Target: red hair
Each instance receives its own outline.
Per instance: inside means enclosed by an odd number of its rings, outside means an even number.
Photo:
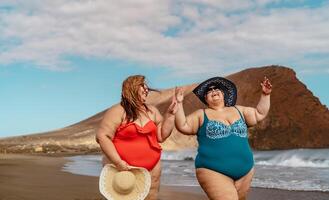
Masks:
[[[121,103],[120,101],[121,106],[125,109],[127,122],[134,121],[138,118],[140,112],[144,110],[149,111],[149,109],[142,101],[139,96],[138,92],[139,88],[145,84],[145,76],[141,75],[133,75],[135,76],[130,76],[124,80],[122,84]]]

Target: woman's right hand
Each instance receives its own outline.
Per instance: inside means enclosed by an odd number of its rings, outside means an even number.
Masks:
[[[123,160],[122,159],[119,163],[115,164],[116,167],[118,171],[128,171],[130,168],[128,164]]]
[[[172,101],[168,108],[167,112],[173,115],[175,115],[177,111],[177,102],[175,94],[175,90],[174,93],[174,94],[172,98]]]
[[[182,103],[184,99],[184,92],[182,88],[180,87],[176,87],[175,90],[175,95],[177,103]]]

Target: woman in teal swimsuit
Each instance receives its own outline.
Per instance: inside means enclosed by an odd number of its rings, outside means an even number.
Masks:
[[[175,123],[178,130],[184,134],[191,135],[196,134],[199,143],[198,152],[195,160],[196,174],[198,180],[201,186],[211,200],[233,200],[244,199],[249,189],[254,172],[254,164],[252,152],[248,142],[248,126],[254,126],[258,122],[265,118],[270,108],[270,94],[272,90],[272,86],[269,80],[265,77],[261,84],[262,88],[262,93],[258,105],[254,108],[235,105],[237,97],[237,90],[235,85],[227,79],[220,77],[215,77],[205,81],[195,88],[193,92],[208,108],[198,110],[186,117],[183,109],[182,102],[184,98],[182,89],[176,89],[176,98],[178,105],[178,109],[176,113]]]

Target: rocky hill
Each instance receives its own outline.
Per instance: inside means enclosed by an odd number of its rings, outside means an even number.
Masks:
[[[294,71],[288,68],[279,66],[268,66],[257,68],[251,68],[225,77],[231,80],[237,85],[238,91],[238,96],[237,105],[256,107],[261,93],[260,83],[266,75],[271,81],[273,85],[273,91],[271,97],[271,107],[268,117],[255,126],[249,129],[251,146],[255,149],[263,150],[278,149],[303,148],[320,148],[329,147],[329,112],[328,108],[320,103],[319,99],[312,94],[303,83],[298,80]],[[46,152],[48,153],[57,152],[81,153],[86,152],[100,152],[99,147],[94,138],[97,127],[102,118],[105,110],[83,121],[64,128],[44,133],[15,137],[0,139],[0,152]],[[186,136],[181,134],[174,130],[171,136],[162,146],[168,150],[175,150],[184,148],[195,147],[197,144],[194,136]],[[163,113],[169,105],[173,93],[173,89],[167,89],[160,92],[152,92],[149,97],[148,102],[156,106]],[[197,84],[183,86],[185,91],[184,107],[187,114],[188,114],[204,106],[191,92]]]

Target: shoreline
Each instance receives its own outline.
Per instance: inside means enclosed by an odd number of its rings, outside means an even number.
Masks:
[[[72,174],[61,170],[64,165],[68,161],[65,157],[70,155],[44,155],[0,154],[0,199],[19,200],[23,199],[30,200],[46,199],[49,200],[105,200],[98,190],[98,177],[87,176]],[[329,192],[313,191],[296,191],[277,189],[257,188],[253,186],[247,200],[259,200],[264,199],[268,200],[287,199],[291,200],[310,199],[325,200],[329,199]],[[172,199],[179,200],[206,200],[207,198],[200,186],[179,186],[161,185],[159,196],[160,200]]]

